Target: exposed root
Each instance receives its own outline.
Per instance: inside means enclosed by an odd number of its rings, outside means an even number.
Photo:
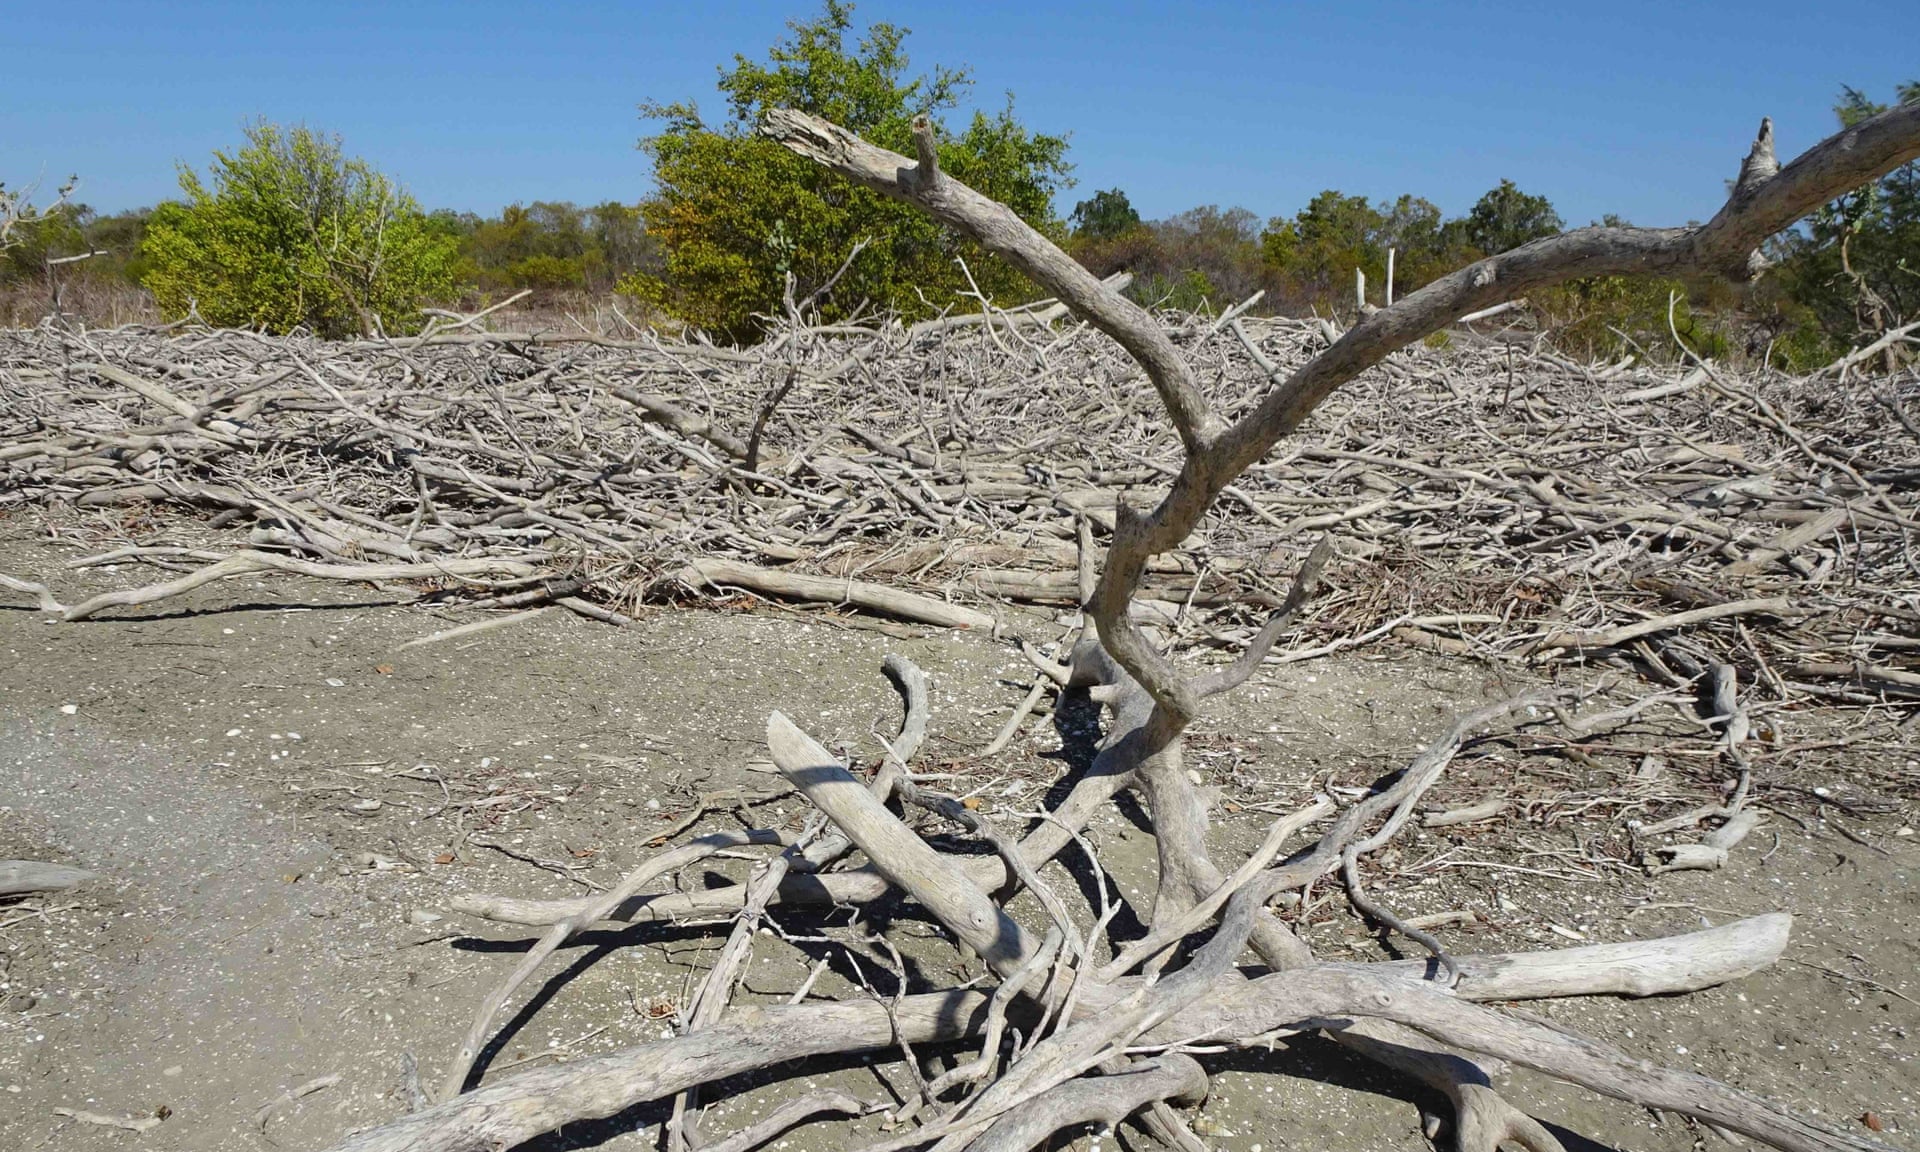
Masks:
[[[1560,1142],[1538,1122],[1506,1101],[1492,1086],[1493,1060],[1475,1057],[1438,1045],[1425,1035],[1396,1024],[1375,1020],[1339,1031],[1342,1042],[1357,1051],[1413,1077],[1445,1095],[1453,1106],[1452,1139],[1457,1152],[1497,1152],[1503,1143],[1512,1143],[1533,1152],[1565,1152]],[[1429,1130],[1430,1139],[1439,1134]]]
[[[1194,1106],[1206,1096],[1207,1078],[1199,1063],[1188,1056],[1172,1053],[1129,1063],[1122,1069],[1067,1082],[1006,1113],[967,1147],[973,1152],[1028,1152],[1062,1129],[1088,1124],[1109,1130],[1133,1114],[1161,1101]]]

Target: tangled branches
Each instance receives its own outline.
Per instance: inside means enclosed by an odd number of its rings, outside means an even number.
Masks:
[[[1204,801],[1183,765],[1183,736],[1207,700],[1246,680],[1286,630],[1304,625],[1348,646],[1389,634],[1488,656],[1544,661],[1610,654],[1675,685],[1709,687],[1737,787],[1715,817],[1723,841],[1740,829],[1749,780],[1736,659],[1783,690],[1910,692],[1878,624],[1912,618],[1912,444],[1862,421],[1856,393],[1775,378],[1743,383],[1704,363],[1677,380],[1482,344],[1447,353],[1407,346],[1472,312],[1570,276],[1650,270],[1752,275],[1755,245],[1818,202],[1920,152],[1920,107],[1861,123],[1782,169],[1765,126],[1723,212],[1698,229],[1585,229],[1487,259],[1334,333],[1322,325],[1148,317],[997,205],[940,173],[923,125],[916,163],[799,113],[773,112],[768,134],[848,177],[915,204],[1019,266],[1099,332],[1051,328],[1060,304],[896,328],[824,328],[799,322],[757,350],[458,331],[340,348],[198,332],[176,340],[42,331],[6,345],[10,427],[1,450],[19,493],[103,508],[161,500],[201,504],[250,527],[251,550],[227,557],[136,543],[113,557],[215,562],[170,583],[67,606],[40,582],[6,579],[65,620],[265,566],[350,578],[446,578],[504,608],[550,600],[616,620],[645,594],[713,584],[840,602],[951,626],[1018,630],[1004,599],[1079,605],[1084,636],[1050,678],[1107,706],[1099,754],[1061,802],[1015,834],[931,787],[911,766],[929,702],[917,670],[895,663],[908,717],[885,762],[863,780],[777,711],[766,731],[775,766],[818,812],[809,827],[700,838],[644,864],[609,894],[555,904],[473,897],[461,910],[550,932],[479,1012],[436,1105],[347,1139],[344,1150],[508,1147],[570,1122],[672,1098],[669,1146],[694,1147],[700,1089],[739,1073],[813,1056],[902,1048],[917,1085],[880,1148],[1029,1148],[1061,1125],[1140,1115],[1166,1143],[1195,1147],[1173,1106],[1205,1091],[1194,1045],[1255,1046],[1314,1027],[1442,1089],[1454,1103],[1463,1148],[1554,1142],[1490,1088],[1488,1067],[1501,1060],[1795,1151],[1878,1147],[1700,1075],[1660,1068],[1606,1045],[1478,1004],[1485,999],[1696,989],[1769,964],[1785,944],[1786,918],[1764,917],[1668,941],[1520,957],[1435,956],[1410,967],[1321,963],[1268,904],[1338,871],[1360,911],[1407,929],[1357,878],[1359,861],[1389,844],[1466,739],[1525,710],[1579,730],[1607,719],[1573,714],[1577,689],[1517,698],[1464,717],[1397,776],[1339,808],[1328,798],[1282,816],[1258,851],[1228,874],[1212,861]],[[586,925],[650,915],[728,914],[727,944],[672,1039],[466,1091],[476,1045],[545,957]],[[923,907],[998,986],[773,1007],[732,1004],[737,978],[773,905],[870,903],[893,892]],[[1115,947],[1105,873],[1081,829],[1125,791],[1150,813],[1159,869],[1145,939]],[[744,884],[670,896],[642,892],[664,867],[756,844],[769,850]],[[812,1115],[867,1111],[864,1101],[818,1096],[722,1143],[742,1149]],[[992,849],[971,858],[942,851],[905,820],[904,808],[920,809]],[[976,1043],[978,1055],[931,1083],[919,1078],[913,1044]],[[1095,895],[1072,907],[1043,870],[1069,851],[1084,855]],[[1197,671],[1179,648],[1228,647],[1235,663]],[[1275,863],[1289,835],[1330,819],[1312,845]],[[1028,889],[1045,922],[1022,922],[1007,903]],[[1337,526],[1344,559],[1306,543]],[[1251,980],[1236,967],[1249,947],[1270,971]],[[1908,395],[1873,396],[1907,422]]]

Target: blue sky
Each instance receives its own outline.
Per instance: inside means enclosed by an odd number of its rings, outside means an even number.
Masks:
[[[1429,3],[974,3],[868,0],[855,17],[907,25],[914,66],[970,64],[978,102],[993,108],[1012,90],[1021,119],[1036,129],[1070,133],[1078,186],[1062,196],[1062,211],[1097,188],[1122,187],[1149,218],[1208,203],[1290,215],[1323,187],[1380,198],[1413,191],[1457,214],[1503,177],[1551,198],[1571,224],[1614,211],[1642,224],[1676,224],[1711,214],[1763,115],[1774,116],[1784,159],[1833,130],[1830,106],[1844,83],[1886,100],[1896,82],[1920,78],[1920,2],[1860,3],[1833,17],[1813,3],[1611,3],[1605,6]],[[638,199],[650,188],[637,103],[691,98],[717,113],[716,67],[738,52],[757,57],[817,1],[678,3],[219,3],[10,4],[0,40],[0,179],[12,186],[82,176],[81,199],[111,211],[171,196],[177,161],[200,166],[253,116],[322,127],[402,182],[426,205],[492,212],[512,201]]]

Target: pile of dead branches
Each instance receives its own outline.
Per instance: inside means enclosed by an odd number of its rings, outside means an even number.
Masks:
[[[1036,323],[1033,310],[953,319],[918,329],[793,326],[752,352],[657,340],[613,341],[462,331],[420,341],[348,345],[246,332],[76,331],[54,326],[0,334],[0,506],[51,502],[95,511],[101,537],[123,543],[90,561],[194,566],[218,575],[270,566],[350,579],[396,579],[413,573],[480,604],[528,607],[554,599],[605,618],[634,611],[643,598],[730,589],[857,608],[941,625],[990,628],[1018,620],[1006,602],[1075,606],[1082,560],[1097,564],[1119,498],[1149,502],[1179,469],[1180,443],[1133,362],[1086,324]],[[1716,660],[1828,694],[1920,694],[1901,635],[1920,619],[1920,382],[1740,374],[1707,363],[1579,365],[1533,346],[1456,332],[1448,348],[1413,345],[1363,374],[1319,409],[1300,435],[1231,484],[1194,533],[1149,563],[1135,610],[1182,642],[1237,650],[1322,533],[1335,533],[1334,590],[1300,620],[1296,658],[1392,636],[1451,652],[1545,659],[1610,648],[1683,677]],[[1227,417],[1247,412],[1275,373],[1307,364],[1332,335],[1325,323],[1163,315],[1170,338]],[[153,503],[201,511],[213,524],[247,528],[249,547],[240,558],[127,528]],[[59,609],[68,620],[129,601],[120,593]],[[1096,555],[1083,557],[1080,527],[1091,527]]]
[[[107,556],[196,566],[177,579],[66,605],[41,581],[0,578],[66,621],[252,571],[437,582],[495,608],[553,601],[618,622],[635,601],[671,587],[740,589],[966,627],[1019,630],[1012,600],[1076,607],[1082,634],[1064,664],[1034,660],[1063,691],[1084,691],[1110,713],[1098,755],[1055,805],[1012,830],[913,771],[930,706],[920,670],[891,659],[906,718],[885,759],[862,780],[777,711],[766,728],[773,763],[815,811],[807,825],[709,832],[654,856],[609,890],[570,902],[468,897],[461,912],[546,930],[508,980],[484,999],[432,1105],[347,1140],[353,1150],[507,1148],[575,1121],[662,1103],[668,1146],[742,1152],[811,1117],[873,1110],[838,1092],[801,1098],[745,1131],[711,1141],[699,1132],[699,1094],[731,1077],[811,1057],[899,1049],[916,1087],[871,1148],[1030,1149],[1063,1127],[1137,1119],[1170,1147],[1204,1148],[1177,1110],[1207,1090],[1194,1050],[1257,1047],[1315,1028],[1448,1094],[1462,1149],[1559,1145],[1490,1087],[1503,1060],[1796,1152],[1881,1147],[1697,1074],[1673,1070],[1480,1001],[1685,991],[1739,976],[1779,956],[1788,918],[1771,915],[1668,940],[1518,956],[1453,956],[1365,884],[1361,863],[1392,843],[1465,740],[1493,725],[1609,723],[1572,714],[1584,689],[1542,690],[1463,717],[1397,775],[1355,795],[1319,796],[1284,814],[1231,872],[1212,862],[1205,800],[1183,763],[1183,737],[1207,701],[1246,682],[1286,635],[1308,628],[1292,657],[1392,635],[1456,652],[1544,661],[1603,654],[1709,698],[1728,799],[1686,819],[1717,824],[1683,866],[1709,866],[1752,827],[1749,718],[1735,665],[1785,692],[1911,693],[1915,599],[1915,382],[1740,377],[1704,362],[1586,366],[1462,333],[1443,350],[1420,342],[1466,316],[1568,277],[1646,272],[1752,275],[1757,245],[1808,210],[1920,153],[1920,106],[1903,106],[1856,125],[1781,168],[1765,125],[1723,210],[1696,229],[1584,228],[1486,259],[1337,331],[1323,324],[1144,314],[997,205],[941,173],[929,129],[916,126],[917,163],[801,113],[773,111],[764,130],[787,147],[965,232],[1058,294],[1062,304],[899,327],[812,325],[792,306],[786,328],[757,350],[474,331],[468,317],[420,339],[339,346],[226,332],[20,332],[0,343],[7,498],[102,510],[190,504],[252,534],[238,553],[136,538]],[[475,1087],[474,1064],[502,1011],[551,954],[595,923],[670,918],[721,924],[726,943],[668,1039]],[[897,894],[914,900],[993,981],[911,994],[893,943],[853,928],[817,943],[893,956],[894,988],[849,1000],[734,1003],[757,938],[775,906],[867,905]],[[1275,899],[1336,875],[1356,911],[1432,953],[1408,964],[1326,964],[1272,910]],[[1115,891],[1083,829],[1126,791],[1150,813],[1159,873],[1144,936],[1114,939]],[[745,882],[684,893],[652,890],[686,864],[759,848]],[[959,1061],[928,1079],[914,1047],[938,1044]],[[967,857],[935,847],[935,826],[987,849]],[[1233,649],[1231,662],[1190,659],[1193,644]],[[1079,891],[1060,883],[1067,860],[1092,879]],[[1284,855],[1290,838],[1325,823],[1309,846]]]

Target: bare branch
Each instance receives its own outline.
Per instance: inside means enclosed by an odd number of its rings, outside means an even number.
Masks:
[[[969,1146],[969,1152],[1027,1152],[1064,1128],[1088,1123],[1110,1128],[1153,1101],[1169,1100],[1197,1104],[1206,1094],[1207,1076],[1196,1060],[1178,1053],[1171,1053],[1136,1063],[1116,1073],[1075,1080],[1040,1095],[1006,1113]]]
[[[1538,288],[1578,277],[1619,274],[1720,274],[1748,280],[1760,271],[1755,247],[1818,205],[1920,154],[1920,104],[1891,109],[1829,138],[1771,176],[1765,176],[1771,126],[1764,123],[1739,185],[1717,216],[1699,228],[1587,228],[1564,233],[1488,258],[1440,279],[1365,318],[1325,352],[1270,390],[1251,411],[1223,432],[1178,353],[1142,311],[1100,288],[1096,279],[1003,206],[944,176],[922,187],[905,158],[867,143],[836,125],[787,108],[769,110],[761,131],[794,151],[871,188],[918,206],[1012,262],[1120,343],[1147,370],[1187,451],[1184,464],[1162,503],[1144,516],[1119,503],[1114,540],[1091,607],[1108,650],[1149,692],[1176,733],[1197,709],[1199,695],[1133,625],[1126,608],[1151,556],[1169,550],[1190,534],[1220,492],[1336,389],[1392,352],[1462,317]]]
[[[1309,555],[1297,574],[1281,607],[1275,611],[1255,638],[1232,664],[1201,677],[1196,684],[1196,691],[1203,697],[1224,693],[1240,686],[1261,666],[1276,639],[1297,610],[1312,596],[1319,584],[1326,564],[1334,551],[1332,536],[1324,536]]]
[[[916,125],[915,144],[926,173],[912,160],[872,145],[832,123],[801,112],[778,108],[769,110],[762,131],[785,146],[871,188],[919,206],[942,222],[967,234],[1020,269],[1121,344],[1143,365],[1189,449],[1205,445],[1218,432],[1219,422],[1202,395],[1184,358],[1145,311],[1111,290],[1004,206],[938,171],[929,125]]]
[[[778,711],[768,721],[768,742],[776,766],[824,813],[863,850],[887,877],[914,897],[1003,976],[1010,975],[1040,943],[1001,910],[955,863],[940,855],[882,805],[829,754]]]

